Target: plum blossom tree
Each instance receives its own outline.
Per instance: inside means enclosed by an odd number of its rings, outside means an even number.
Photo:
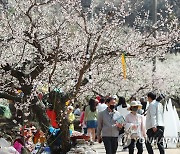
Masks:
[[[0,40],[1,78],[0,86],[1,90],[0,97],[21,103],[19,107],[15,106],[21,110],[26,111],[28,116],[32,110],[44,132],[50,124],[46,116],[44,108],[39,104],[36,95],[37,85],[41,85],[48,84],[49,90],[50,91],[57,87],[61,87],[62,92],[56,97],[56,93],[52,93],[52,102],[55,103],[55,110],[57,114],[57,120],[62,131],[62,147],[64,154],[68,151],[70,142],[67,119],[65,109],[65,102],[70,99],[78,96],[85,91],[90,90],[95,87],[106,87],[112,81],[122,83],[117,80],[121,75],[118,66],[119,58],[123,52],[128,57],[132,57],[138,61],[151,59],[152,55],[164,55],[168,46],[179,39],[179,35],[178,19],[172,15],[172,8],[167,3],[167,16],[163,17],[161,13],[158,14],[159,18],[158,22],[154,25],[150,25],[149,13],[144,13],[144,19],[139,14],[135,19],[132,27],[128,26],[127,19],[132,12],[133,8],[130,1],[123,1],[118,2],[106,0],[100,4],[95,0],[83,6],[81,0],[11,0],[8,4],[1,12],[0,32],[1,36]],[[129,68],[128,73],[130,74],[129,79],[124,82],[123,86],[128,89],[129,83],[135,82],[134,77],[134,72]],[[157,34],[156,38],[152,37],[155,30]],[[156,51],[153,51],[154,47],[156,47]],[[127,65],[131,65],[129,62]]]
[[[114,94],[116,94],[120,96],[122,95],[126,97],[127,99],[131,97],[132,95],[136,95],[139,98],[146,95],[148,93],[147,92],[155,90],[158,93],[162,92],[163,93],[167,95],[165,96],[173,97],[178,95],[179,91],[179,80],[180,80],[178,75],[179,57],[175,55],[168,54],[163,58],[167,58],[163,62],[159,60],[157,62],[157,67],[155,77],[155,88],[157,89],[152,89],[152,62],[153,61],[144,59],[143,61],[140,61],[135,58],[126,57],[127,71],[127,78],[123,79],[122,69],[121,65],[121,61],[120,58],[116,60],[115,59],[113,64],[106,65],[106,69],[101,68],[101,64],[98,67],[99,72],[93,72],[93,79],[94,80],[92,84],[93,88],[94,91],[105,96],[109,93]],[[87,96],[87,93],[83,94]],[[94,75],[96,73],[99,75]]]

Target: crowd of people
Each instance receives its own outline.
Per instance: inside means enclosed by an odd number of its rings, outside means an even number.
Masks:
[[[156,96],[153,92],[148,93],[146,98],[144,97],[140,98],[139,101],[134,97],[131,97],[128,102],[124,97],[110,96],[105,97],[99,96],[94,97],[89,99],[87,105],[86,103],[81,106],[79,106],[83,104],[77,103],[67,102],[66,107],[67,118],[69,123],[69,128],[70,136],[82,134],[89,137],[90,146],[97,142],[103,142],[107,154],[116,154],[119,139],[122,141],[123,151],[129,151],[129,154],[133,154],[136,146],[138,154],[142,154],[143,150],[144,142],[149,154],[153,154],[152,142],[155,140],[157,144],[160,154],[164,154],[163,136],[164,132],[163,113],[163,107],[160,101],[163,97],[163,96],[156,97]],[[13,147],[20,153],[23,146],[28,148],[29,151],[32,152],[36,150],[36,146],[40,143],[46,143],[45,135],[42,131],[33,129],[35,128],[27,127],[22,129],[23,131],[23,136],[27,136],[26,145],[21,143],[21,140],[15,140]],[[49,132],[53,141],[55,141],[58,147],[61,143],[61,139],[57,137],[60,132],[59,126],[56,120],[56,114],[53,108],[53,104],[49,104],[46,113],[49,118],[51,123],[51,127],[49,128]],[[74,125],[74,121],[78,119],[75,117],[79,117],[79,126],[81,127],[81,132],[78,131]]]
[[[129,151],[129,154],[134,154],[135,145],[139,154],[143,154],[143,144],[145,143],[147,150],[149,154],[153,154],[152,142],[155,140],[157,144],[160,154],[165,154],[163,143],[164,124],[163,121],[163,107],[159,100],[154,93],[151,92],[147,94],[147,101],[144,96],[138,101],[135,97],[131,97],[129,103],[126,103],[125,97],[110,96],[106,97],[102,97],[98,96],[89,100],[88,104],[83,106],[81,111],[79,105],[76,105],[74,110],[72,114],[80,116],[80,125],[82,128],[82,133],[90,136],[90,145],[93,145],[96,141],[100,143],[103,142],[107,154],[115,154],[117,150],[118,146],[118,141],[121,137],[123,147],[123,151]],[[71,119],[72,116],[68,116],[70,121]],[[121,119],[120,122],[116,119]]]

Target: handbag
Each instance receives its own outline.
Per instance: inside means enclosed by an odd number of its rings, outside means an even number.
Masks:
[[[160,129],[156,129],[158,130],[154,133],[154,138],[161,137],[162,137],[164,132]]]
[[[131,139],[133,139],[137,140],[139,137],[138,133],[132,133],[131,135]]]

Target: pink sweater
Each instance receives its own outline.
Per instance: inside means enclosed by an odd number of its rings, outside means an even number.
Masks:
[[[139,137],[141,137],[141,138],[146,136],[146,135],[145,131],[146,133],[145,126],[144,117],[142,115],[138,114],[135,115],[131,113],[129,113],[126,117],[125,119],[126,121],[125,129],[126,131],[134,126],[134,125],[137,126],[136,132],[137,132]]]

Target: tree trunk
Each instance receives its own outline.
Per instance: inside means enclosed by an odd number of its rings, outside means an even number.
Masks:
[[[63,142],[62,143],[62,153],[64,154],[68,152],[70,150],[71,146],[70,141],[69,126],[67,119],[63,119],[62,122],[62,124],[60,128],[62,131],[61,138]]]
[[[46,133],[50,125],[50,123],[49,119],[46,114],[45,110],[39,102],[39,104],[35,103],[38,101],[35,99],[31,102],[35,105],[32,106],[32,111],[35,115],[37,121],[38,121],[40,128],[41,126],[42,131]]]
[[[67,118],[66,109],[66,103],[69,99],[70,98],[68,94],[64,95],[63,92],[61,95],[60,93],[59,100],[57,98],[55,110],[57,114],[57,122],[59,123],[60,127],[61,136],[60,134],[61,140],[62,141],[61,144],[62,154],[63,154],[67,153],[70,149],[71,148],[70,141],[69,127],[69,123]]]

